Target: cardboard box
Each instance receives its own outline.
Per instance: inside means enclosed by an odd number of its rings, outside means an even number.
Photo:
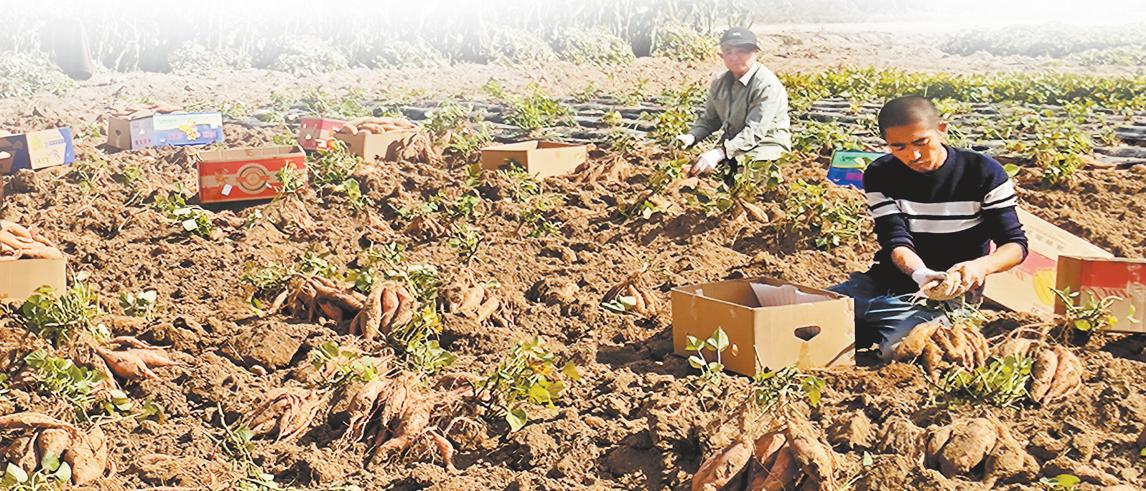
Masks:
[[[72,133],[69,127],[58,128],[0,137],[0,152],[9,153],[8,157],[0,160],[0,174],[7,174],[22,169],[29,169],[36,170],[49,167],[69,164],[75,160],[75,154]]]
[[[35,290],[43,286],[48,286],[58,293],[63,292],[66,287],[66,259],[19,259],[18,260],[0,261],[0,302],[22,302],[35,293]]]
[[[136,149],[169,146],[185,146],[204,145],[223,142],[222,115],[217,112],[205,112],[187,113],[177,112],[158,114],[132,120],[114,117],[109,119],[108,144],[121,149]],[[121,137],[125,125],[131,137],[126,141]]]
[[[277,175],[279,170],[289,165],[301,172],[301,177],[305,180],[306,156],[303,150],[296,146],[287,145],[252,148],[243,148],[202,151],[195,154],[199,178],[199,198],[201,203],[213,203],[268,199],[275,197],[279,192],[281,183]]]
[[[314,150],[327,148],[327,142],[332,139],[335,132],[347,122],[342,120],[318,117],[305,117],[300,119],[300,126],[296,136],[298,144],[305,150]]]
[[[398,152],[412,141],[413,137],[419,133],[417,129],[386,132],[382,134],[359,133],[354,135],[340,134],[336,133],[333,137],[346,143],[350,153],[361,157],[368,162],[380,160],[385,161],[392,161],[397,160]]]
[[[834,150],[831,163],[827,173],[827,180],[841,186],[851,186],[863,191],[863,173],[872,162],[886,154],[882,153],[844,150]]]
[[[1106,330],[1118,332],[1146,333],[1146,322],[1142,319],[1146,311],[1146,259],[1107,258],[1064,255],[1058,258],[1056,281],[1056,289],[1062,290],[1068,287],[1073,292],[1082,292],[1078,301],[1086,302],[1091,299],[1098,300],[1111,296],[1121,298],[1110,306],[1110,313],[1118,318],[1117,322]],[[1064,314],[1066,310],[1062,300],[1055,296],[1055,313]]]
[[[1017,207],[1018,217],[1024,228],[1028,239],[1028,255],[1024,262],[1009,271],[988,276],[984,293],[987,299],[1011,310],[1029,312],[1049,318],[1053,316],[1055,295],[1052,290],[1056,284],[1057,260],[1062,255],[1068,255],[1110,258],[1112,254]]]
[[[535,140],[522,142],[489,146],[481,150],[480,162],[483,169],[495,170],[500,169],[512,163],[517,163],[527,170],[531,175],[540,178],[569,174],[588,159],[587,146]]]
[[[674,352],[683,356],[690,354],[685,349],[687,336],[691,335],[703,340],[708,337],[719,327],[726,331],[731,347],[722,353],[722,361],[728,370],[750,376],[755,374],[758,368],[777,369],[793,365],[803,368],[816,368],[836,366],[854,366],[855,338],[853,299],[832,292],[795,285],[771,278],[733,280],[675,288],[671,292]],[[714,353],[705,353],[706,359],[714,359]]]

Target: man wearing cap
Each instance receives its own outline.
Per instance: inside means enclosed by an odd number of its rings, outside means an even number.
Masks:
[[[720,55],[727,70],[711,82],[704,112],[692,126],[689,132],[677,137],[678,143],[687,149],[718,130],[723,131],[716,147],[701,154],[689,171],[690,175],[710,174],[720,162],[735,166],[736,159],[746,154],[753,160],[775,160],[791,148],[791,139],[787,93],[780,81],[770,70],[756,62],[756,55],[760,50],[756,36],[750,30],[743,28],[732,28],[723,33],[720,42]]]

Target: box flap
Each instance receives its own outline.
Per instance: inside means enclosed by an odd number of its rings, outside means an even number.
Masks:
[[[488,146],[483,148],[482,151],[517,151],[538,149],[540,143],[534,139],[529,141],[525,141],[512,143],[499,144]]]
[[[830,300],[827,296],[802,292],[793,285],[774,286],[758,283],[748,283],[758,300],[758,306],[763,307],[769,307],[802,304]]]
[[[236,161],[265,158],[281,158],[294,157],[300,155],[305,155],[304,151],[296,145],[280,145],[279,146],[253,147],[226,149],[215,149],[196,152],[195,156],[204,162],[221,162]]]

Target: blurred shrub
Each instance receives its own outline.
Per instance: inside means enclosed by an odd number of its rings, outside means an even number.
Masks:
[[[74,82],[41,53],[31,53],[1,52],[0,57],[0,97],[23,97],[45,92],[56,94],[62,93],[74,87]]]
[[[633,61],[635,57],[629,44],[619,37],[603,30],[595,29],[567,29],[556,34],[553,44],[559,58],[579,64],[612,65],[626,64]]]
[[[682,62],[701,62],[709,60],[716,55],[717,42],[715,38],[704,34],[689,26],[678,23],[670,23],[658,28],[654,42],[653,55],[665,57]]]

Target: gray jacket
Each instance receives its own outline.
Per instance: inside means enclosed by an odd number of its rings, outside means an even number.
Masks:
[[[728,158],[735,158],[748,153],[753,160],[774,160],[791,149],[791,137],[787,94],[783,85],[771,71],[757,62],[744,76],[736,81],[728,70],[715,78],[711,83],[704,111],[689,131],[699,142],[718,130],[723,130],[720,140],[724,147]]]

